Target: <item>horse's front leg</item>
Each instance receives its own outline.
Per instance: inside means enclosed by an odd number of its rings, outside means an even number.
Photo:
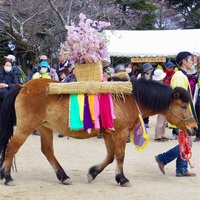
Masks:
[[[45,156],[51,165],[54,170],[59,181],[61,181],[63,184],[68,185],[72,183],[72,182],[69,176],[67,176],[65,172],[57,160],[54,154],[53,143],[53,131],[49,129],[44,127],[40,127],[38,130],[40,131],[41,135],[41,150],[42,152]]]
[[[105,160],[101,163],[90,168],[87,177],[88,175],[88,181],[89,183],[95,179],[97,175],[103,171],[105,167],[109,165],[109,164],[113,162],[114,158],[114,149],[115,147],[113,139],[112,134],[111,132],[107,133],[103,133],[103,136],[105,143],[107,151],[107,154]]]
[[[16,132],[10,141],[7,145],[5,156],[4,160],[0,169],[0,176],[1,180],[4,179],[5,179],[5,185],[9,185],[10,186],[15,185],[14,182],[13,178],[11,176],[11,168],[14,155],[18,152],[19,148],[20,148],[27,138],[29,134],[19,134],[16,130]]]
[[[120,132],[115,134],[115,150],[116,166],[116,176],[115,178],[118,184],[119,183],[121,186],[126,187],[130,187],[131,185],[129,181],[125,176],[123,172],[123,166],[125,155],[126,140],[128,135],[129,134],[124,131],[122,131]]]

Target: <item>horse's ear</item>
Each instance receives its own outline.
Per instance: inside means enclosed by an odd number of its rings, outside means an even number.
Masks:
[[[173,93],[173,98],[175,99],[179,99],[180,97],[180,92],[177,92],[177,91]]]

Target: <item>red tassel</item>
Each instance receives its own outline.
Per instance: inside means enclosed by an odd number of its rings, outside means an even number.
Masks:
[[[182,160],[185,160],[190,161],[188,160],[192,157],[192,153],[190,145],[190,137],[186,135],[184,131],[180,130],[182,131],[179,131],[178,138],[178,140],[180,148],[180,156]],[[184,152],[184,156],[183,154]]]

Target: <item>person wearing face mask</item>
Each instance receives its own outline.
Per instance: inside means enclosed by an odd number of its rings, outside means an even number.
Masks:
[[[46,55],[40,55],[39,58],[39,63],[35,66],[33,68],[29,77],[29,80],[32,80],[33,78],[33,76],[35,73],[40,71],[40,63],[43,61],[47,61],[49,64],[49,68],[48,68],[50,76],[51,76],[51,79],[58,80],[59,80],[58,75],[56,71],[56,69],[54,69],[54,68],[50,66],[50,61],[47,57]]]
[[[43,60],[43,61],[40,62],[40,67],[39,65],[38,71],[33,74],[32,79],[44,78],[51,79],[50,73],[49,69],[50,69],[49,63],[48,62]],[[32,132],[32,135],[40,136],[40,135],[39,131],[36,130]]]
[[[37,72],[33,75],[33,79],[42,78],[46,78],[51,79],[51,77],[49,73],[49,63],[47,61],[44,61],[40,62],[40,64],[39,71]]]
[[[6,59],[3,64],[3,69],[0,73],[0,108],[1,110],[3,100],[7,92],[14,86],[19,83],[20,83],[19,77],[17,73],[13,70],[13,65],[12,61]]]
[[[135,79],[136,79],[139,73],[141,73],[139,69],[138,68],[138,64],[136,63],[129,62],[125,63],[125,68],[127,73],[129,74],[130,80]]]

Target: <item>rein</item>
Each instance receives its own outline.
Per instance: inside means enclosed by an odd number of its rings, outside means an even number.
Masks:
[[[174,113],[171,108],[171,107],[170,105],[166,114],[166,117],[171,111],[172,115],[173,115],[177,118],[181,120],[181,122],[184,122],[188,120],[193,118],[193,115],[190,116],[186,118],[181,118]]]

